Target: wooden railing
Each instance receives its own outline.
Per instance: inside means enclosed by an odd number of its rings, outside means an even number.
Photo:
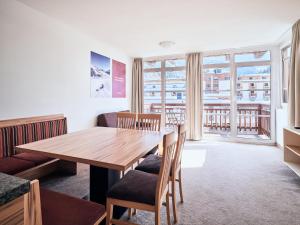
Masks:
[[[241,104],[237,104],[237,125],[238,133],[243,134],[250,134],[265,135],[270,137],[270,105],[264,104],[257,104],[243,103]],[[203,126],[212,132],[229,132],[231,127],[231,119],[230,104],[204,104],[203,119]],[[179,124],[185,122],[185,104],[165,104],[166,116],[166,126],[171,126],[175,124]],[[162,113],[162,108],[161,104],[150,104],[150,112],[155,113]]]
[[[256,104],[242,103],[237,105],[237,125],[238,133],[243,134],[256,134],[260,135],[264,134],[270,137],[270,106],[265,104]],[[231,123],[230,104],[204,104],[204,127],[208,128],[212,131],[229,131],[231,127]]]
[[[173,103],[175,104],[167,104],[165,105],[166,117],[166,126],[172,126],[184,123],[185,119],[185,104],[179,104]],[[162,106],[163,105],[154,103],[150,105],[150,112],[153,113],[162,113]]]

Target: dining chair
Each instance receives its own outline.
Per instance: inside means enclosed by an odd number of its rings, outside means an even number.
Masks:
[[[30,192],[25,195],[24,204],[24,225],[72,225],[98,225],[106,216],[106,211],[104,206],[96,203],[73,197],[60,193],[51,191],[43,188],[40,188],[38,180],[33,180],[30,185]]]
[[[118,112],[117,115],[117,128],[132,129],[136,129],[136,115],[135,113],[125,112]],[[121,173],[121,177],[123,177],[126,171],[122,171]],[[133,169],[133,166],[130,168]]]
[[[106,225],[119,224],[133,224],[135,223],[120,221],[122,220],[113,219],[113,210],[114,206],[118,206],[154,212],[155,214],[155,225],[160,225],[160,213],[163,199],[166,198],[167,219],[168,225],[170,225],[169,195],[168,184],[172,161],[172,156],[174,153],[176,146],[176,135],[174,131],[172,133],[165,135],[163,139],[163,145],[164,151],[162,157],[160,170],[158,175],[148,173],[136,170],[131,170],[109,190],[107,197],[107,206],[106,204],[107,216]]]
[[[173,158],[171,170],[169,180],[171,183],[171,191],[170,195],[172,199],[174,222],[175,223],[177,222],[177,218],[176,195],[176,182],[180,183],[179,184],[180,199],[183,204],[182,176],[181,167],[181,162],[183,149],[186,137],[186,127],[183,123],[182,125],[178,125],[177,132],[177,141],[176,150]],[[141,171],[154,174],[158,174],[160,170],[162,158],[160,156],[156,155],[150,155],[144,159],[144,161],[139,164],[135,169]]]
[[[125,112],[118,112],[117,115],[117,128],[131,129],[135,129],[136,127],[136,115],[135,113]]]
[[[159,131],[160,131],[161,125],[161,114],[146,114],[142,113],[144,114],[138,114],[137,117],[137,129],[142,130]]]
[[[160,131],[161,127],[161,114],[146,114],[142,113],[137,115],[137,129],[142,130],[156,131]],[[159,148],[159,146],[156,146],[143,157],[143,158],[150,154],[156,154]]]

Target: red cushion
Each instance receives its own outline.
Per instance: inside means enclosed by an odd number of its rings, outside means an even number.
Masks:
[[[41,197],[41,201],[42,215],[43,225],[94,225],[100,217],[102,217],[105,213],[105,207],[99,204],[92,202],[72,197],[67,195],[41,188],[40,191]]]
[[[53,159],[45,156],[39,155],[41,154],[29,153],[21,153],[13,156],[12,157],[28,161],[32,162],[36,165],[39,165],[51,160]]]
[[[31,168],[35,166],[36,165],[32,162],[15,158],[11,157],[7,157],[7,158],[0,159],[0,172],[7,173],[5,174],[13,175],[23,171]]]

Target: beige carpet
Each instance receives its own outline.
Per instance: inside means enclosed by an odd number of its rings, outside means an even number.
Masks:
[[[179,219],[179,224],[186,225],[300,225],[300,178],[282,163],[282,151],[277,148],[268,146],[252,145],[218,142],[203,142],[187,142],[185,149],[183,159],[184,197],[185,202],[182,204],[178,203]],[[53,190],[64,192],[79,197],[84,197],[88,192],[88,185],[89,181],[88,172],[88,167],[85,165],[79,165],[79,172],[77,176],[69,177],[64,177],[52,176],[42,181],[42,185]],[[153,224],[154,218],[154,214],[138,211],[137,216],[132,220],[140,224]],[[162,213],[162,224],[166,224],[165,213],[165,208]]]

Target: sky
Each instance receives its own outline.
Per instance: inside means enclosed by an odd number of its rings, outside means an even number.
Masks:
[[[98,69],[103,69],[105,71],[110,71],[110,58],[107,57],[96,53],[91,51],[91,64],[95,67],[100,68]]]

